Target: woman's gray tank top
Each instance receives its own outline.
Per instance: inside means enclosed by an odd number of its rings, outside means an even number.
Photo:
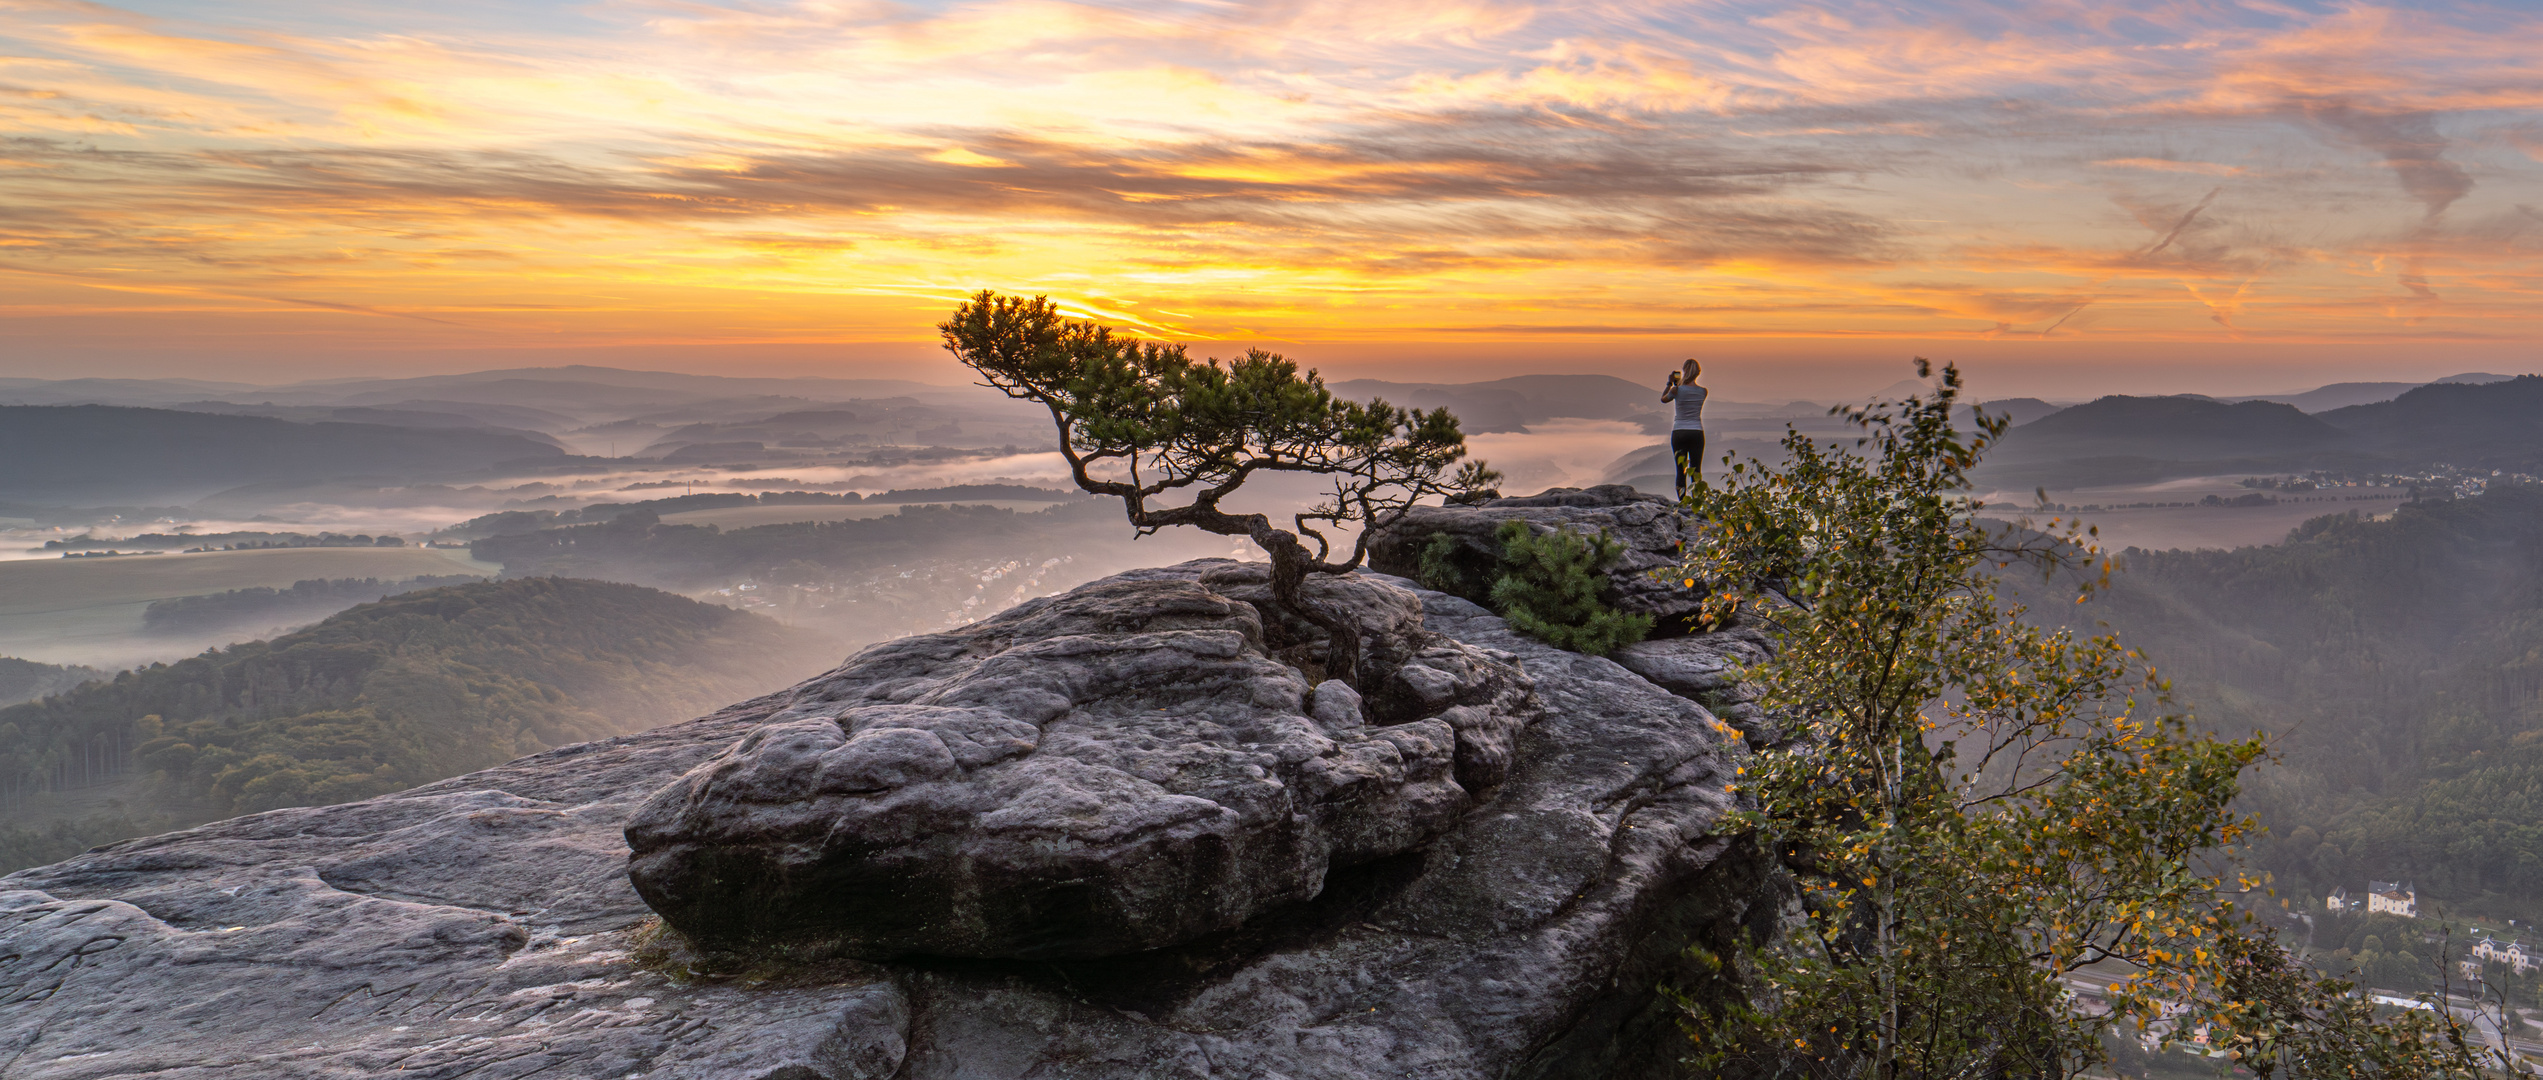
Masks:
[[[1703,430],[1702,409],[1708,393],[1707,388],[1690,384],[1681,384],[1674,399],[1675,412],[1673,430]]]

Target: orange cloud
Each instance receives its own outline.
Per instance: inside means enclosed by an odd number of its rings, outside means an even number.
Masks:
[[[277,348],[350,340],[525,344],[922,339],[932,310],[978,286],[1044,291],[1123,322],[1190,337],[1391,340],[1431,335],[2084,336],[2149,340],[2467,338],[2531,340],[2543,193],[2543,20],[2519,10],[2298,9],[2195,1],[2127,15],[2088,3],[1715,6],[1085,2],[679,4],[634,0],[573,12],[336,14],[297,22],[204,4],[187,18],[96,5],[0,0],[0,275],[39,296],[0,315],[107,333],[272,335]]]

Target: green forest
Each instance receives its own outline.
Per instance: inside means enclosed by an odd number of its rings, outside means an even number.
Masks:
[[[622,512],[608,521],[493,536],[473,542],[472,555],[481,560],[503,564],[507,574],[588,575],[643,582],[669,588],[691,588],[747,576],[784,581],[815,573],[854,571],[991,554],[1020,557],[1072,550],[1078,537],[1061,538],[1060,530],[1087,530],[1085,537],[1121,535],[1120,510],[1087,501],[1074,501],[1031,513],[972,505],[908,505],[890,515],[865,519],[787,523],[726,530],[710,525],[665,524],[650,508]]]
[[[120,784],[125,808],[92,821],[0,830],[0,861],[11,867],[65,856],[139,819],[164,826],[274,808],[362,799],[500,763],[518,755],[684,719],[798,681],[835,662],[819,639],[758,616],[627,584],[552,578],[528,578],[425,589],[349,609],[303,631],[126,672],[41,700],[0,709],[0,796],[14,809],[52,792]]]
[[[143,621],[147,633],[180,634],[208,632],[263,619],[269,627],[321,616],[361,603],[378,600],[398,593],[481,580],[475,575],[438,575],[386,581],[375,578],[299,580],[288,588],[254,587],[154,601],[144,610]]]
[[[2227,733],[2269,732],[2279,764],[2254,772],[2243,803],[2270,828],[2249,854],[2279,879],[2282,895],[2319,896],[2338,886],[2357,892],[2368,878],[2413,882],[2424,906],[2493,917],[2543,918],[2543,489],[2504,486],[2478,498],[2408,504],[2386,521],[2339,515],[2310,520],[2277,545],[2222,551],[2123,551],[2113,585],[2086,609],[2147,653],[2205,725]]]
[[[106,672],[84,666],[46,664],[9,657],[0,657],[0,706],[37,699],[71,689],[84,682],[105,677]]]

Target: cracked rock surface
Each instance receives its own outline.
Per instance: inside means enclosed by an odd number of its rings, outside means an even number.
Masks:
[[[1653,639],[1621,647],[1610,656],[1617,663],[1663,689],[1697,702],[1742,732],[1750,746],[1758,750],[1782,743],[1785,734],[1758,703],[1755,689],[1741,682],[1740,669],[1762,663],[1771,656],[1764,633],[1746,626],[1719,632],[1682,637]]]
[[[1327,872],[1416,849],[1448,829],[1507,770],[1509,734],[1526,721],[1526,682],[1512,661],[1451,642],[1405,642],[1419,628],[1419,601],[1407,591],[1367,579],[1327,584],[1356,610],[1402,609],[1387,649],[1405,674],[1437,686],[1425,715],[1373,728],[1340,682],[1312,688],[1299,671],[1271,659],[1257,608],[1192,579],[1100,582],[948,633],[910,637],[866,651],[804,693],[781,715],[650,799],[628,828],[635,888],[673,926],[702,944],[734,946],[782,942],[812,951],[880,959],[909,955],[1023,959],[1106,957],[1184,943],[1322,893]]]
[[[1769,919],[1776,903],[1762,859],[1712,832],[1745,749],[1705,708],[1613,662],[1547,648],[1468,602],[1376,574],[1328,585],[1371,626],[1392,627],[1378,678],[1356,691],[1287,662],[1294,617],[1262,608],[1258,568],[1207,561],[1111,578],[961,630],[877,645],[830,674],[696,721],[525,757],[504,766],[356,804],[274,811],[118,845],[0,879],[0,1075],[16,1078],[705,1077],[787,1080],[905,1077],[1623,1077],[1668,1075],[1685,1044],[1654,988],[1690,940],[1716,945]],[[670,850],[709,839],[737,850],[735,875],[778,873],[787,917],[728,913],[746,935],[806,919],[843,946],[830,960],[758,965],[665,948],[638,882],[681,882],[732,904],[772,894],[682,875]],[[943,909],[858,920],[870,890],[924,889]],[[1087,874],[1065,919],[1038,908],[1052,873]],[[863,870],[850,851],[889,861],[897,877]],[[1171,894],[1189,911],[1141,907]]]

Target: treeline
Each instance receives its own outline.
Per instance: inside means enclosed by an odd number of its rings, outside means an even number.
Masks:
[[[2543,490],[2508,487],[2477,498],[2406,505],[2385,522],[2341,514],[2307,521],[2279,545],[2223,551],[2124,552],[2114,586],[2090,609],[2150,655],[2205,724],[2231,733],[2260,728],[2276,736],[2281,766],[2256,773],[2245,800],[2272,830],[2251,853],[2298,895],[2360,888],[2368,878],[2416,882],[2424,904],[2459,905],[2502,916],[2543,917]]]
[[[752,576],[783,580],[801,578],[808,572],[852,572],[892,565],[957,559],[994,552],[1030,554],[1052,545],[1053,530],[1100,524],[1119,528],[1119,508],[1087,501],[1058,504],[1044,511],[1023,513],[996,507],[957,505],[908,505],[891,515],[862,519],[778,524],[725,531],[710,525],[665,525],[651,509],[636,509],[599,523],[488,537],[470,545],[474,558],[504,565],[506,574],[597,576],[683,588]]]
[[[251,623],[271,626],[317,618],[353,606],[405,592],[482,580],[479,575],[431,575],[385,582],[375,578],[302,580],[285,589],[255,587],[151,602],[143,613],[144,630],[149,633],[174,635],[210,632]]]
[[[352,608],[304,631],[131,671],[40,701],[0,710],[0,796],[23,805],[30,795],[118,775],[143,781],[130,793],[152,806],[190,808],[203,817],[364,798],[499,763],[521,754],[680,720],[797,681],[832,661],[820,641],[764,618],[628,584],[531,578],[427,589]]]
[[[101,844],[181,828],[181,819],[164,815],[135,815],[126,812],[110,811],[75,820],[60,820],[37,826],[0,825],[0,873],[64,860]]]
[[[107,672],[83,666],[52,665],[10,657],[0,657],[0,706],[39,698],[66,691],[86,682],[107,677]]]
[[[918,489],[894,489],[869,497],[856,492],[771,491],[755,494],[740,492],[710,492],[622,503],[600,502],[570,509],[526,508],[480,515],[436,535],[463,538],[488,537],[570,525],[603,523],[633,512],[650,512],[658,517],[692,511],[760,505],[824,505],[895,504],[967,501],[1082,501],[1082,494],[1015,484],[970,484]]]
[[[235,531],[209,534],[173,533],[153,533],[124,538],[101,538],[90,535],[46,541],[43,547],[48,550],[84,550],[114,547],[134,547],[185,548],[193,550],[241,550],[316,547],[399,547],[407,543],[396,535],[343,534],[330,532],[309,534],[256,531]]]

